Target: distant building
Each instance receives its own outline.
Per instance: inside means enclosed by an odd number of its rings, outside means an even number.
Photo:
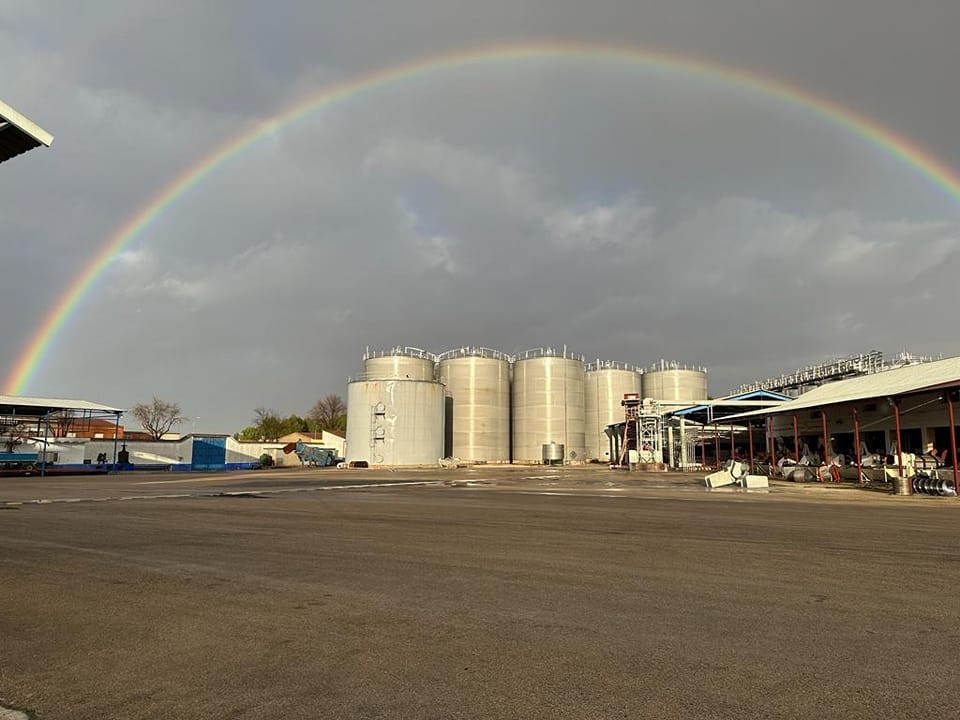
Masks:
[[[71,418],[61,420],[57,419],[51,422],[51,432],[53,436],[65,438],[100,439],[114,439],[115,434],[118,440],[131,439],[153,439],[148,434],[139,432],[125,433],[123,425],[117,426],[116,422],[107,419],[89,418]]]

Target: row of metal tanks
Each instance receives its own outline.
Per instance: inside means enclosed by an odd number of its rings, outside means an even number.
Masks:
[[[707,377],[703,368],[689,368],[663,362],[645,370],[624,364],[598,361],[587,365],[582,356],[543,347],[513,356],[486,348],[460,348],[437,355],[410,347],[365,353],[363,375],[348,382],[347,461],[366,461],[372,465],[407,466],[435,464],[440,457],[456,457],[470,463],[542,463],[545,445],[562,446],[564,462],[610,460],[606,426],[623,420],[622,400],[625,393],[639,393],[670,407],[694,403],[707,399]]]

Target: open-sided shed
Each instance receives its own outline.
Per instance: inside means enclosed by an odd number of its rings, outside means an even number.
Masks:
[[[958,471],[956,403],[960,397],[960,356],[906,366],[822,385],[792,400],[773,407],[743,413],[727,418],[731,422],[747,422],[752,419],[767,418],[792,421],[794,453],[799,456],[799,423],[815,421],[823,452],[829,451],[831,437],[840,432],[851,432],[858,473],[862,473],[861,462],[861,442],[864,423],[872,427],[883,427],[889,438],[889,443],[883,454],[895,456],[898,473],[903,474],[904,438],[902,424],[903,417],[919,418],[917,434],[922,445],[927,445],[934,437],[937,425],[942,425],[943,439],[952,467],[955,488],[960,492],[960,475]]]
[[[59,435],[66,435],[72,429],[77,430],[94,418],[112,418],[117,429],[124,410],[91,401],[70,399],[0,395],[0,436],[8,439],[6,447],[0,449],[8,452],[0,452],[0,464],[35,462],[43,475],[47,473],[47,447],[51,439]],[[43,448],[40,452],[27,454],[15,452],[18,438],[31,437]],[[117,460],[117,434],[115,430],[113,441],[113,466]],[[33,454],[33,458],[22,456]]]

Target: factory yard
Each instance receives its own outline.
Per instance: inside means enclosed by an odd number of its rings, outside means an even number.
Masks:
[[[0,706],[29,710],[40,720],[97,718],[586,718],[957,717],[960,702],[950,688],[960,612],[951,595],[960,584],[960,506],[951,498],[902,498],[852,487],[774,485],[769,492],[705,491],[701,475],[645,475],[586,468],[490,468],[439,471],[302,470],[187,476],[172,473],[70,478],[0,478]]]

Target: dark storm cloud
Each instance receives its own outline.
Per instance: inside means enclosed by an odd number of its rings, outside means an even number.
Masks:
[[[926,179],[823,117],[712,82],[596,60],[467,67],[371,91],[283,128],[215,171],[160,215],[112,266],[69,324],[30,390],[128,404],[155,394],[179,400],[204,429],[235,431],[258,404],[303,414],[320,393],[341,392],[365,345],[409,344],[437,350],[470,343],[515,350],[564,343],[591,356],[648,364],[662,357],[711,366],[713,392],[834,354],[874,349],[960,352],[942,328],[950,325],[960,237],[958,205]],[[646,46],[755,69],[837,99],[916,139],[945,161],[960,165],[953,133],[960,113],[951,75],[960,58],[951,34],[960,12],[950,3],[718,1],[622,2],[393,1],[344,3],[103,3],[97,12],[68,3],[11,3],[0,27],[0,44],[12,80],[1,96],[56,134],[56,144],[0,166],[0,206],[8,252],[0,276],[8,297],[27,298],[7,320],[8,335],[25,341],[60,292],[106,241],[150,196],[220,142],[293,101],[359,72],[438,52],[546,37]],[[7,343],[1,356],[7,365],[18,355],[18,343]]]

